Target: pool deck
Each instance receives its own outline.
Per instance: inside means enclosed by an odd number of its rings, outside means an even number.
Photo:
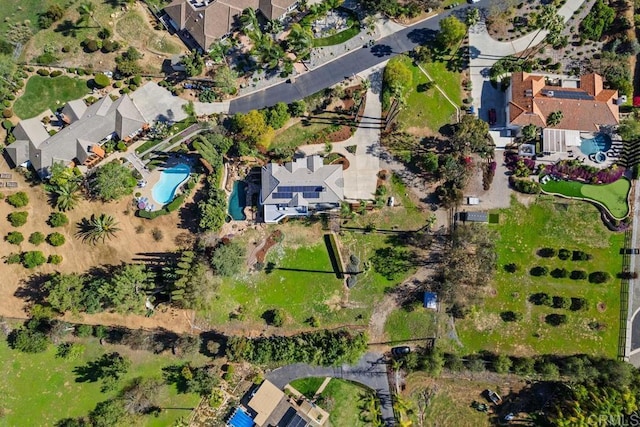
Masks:
[[[152,194],[153,187],[160,181],[162,170],[178,165],[176,164],[187,163],[193,170],[194,160],[182,155],[182,157],[171,155],[165,164],[149,172],[149,173],[145,179],[147,183],[143,188],[138,187],[134,190],[134,194],[140,193],[140,197],[147,198],[149,202],[153,207],[152,211],[157,211],[162,209],[164,205],[155,201]],[[179,190],[175,193],[179,194]]]

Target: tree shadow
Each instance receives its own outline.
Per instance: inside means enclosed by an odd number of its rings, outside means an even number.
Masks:
[[[437,33],[436,31],[431,29],[425,28],[415,29],[411,31],[407,34],[407,38],[413,43],[423,45],[430,41],[434,40]]]
[[[73,21],[66,19],[58,24],[53,31],[61,34],[66,37],[71,37],[75,38],[77,36],[77,32],[79,28]]]
[[[391,47],[387,45],[374,45],[371,49],[371,53],[375,56],[380,58],[382,57],[391,55],[393,52]]]
[[[52,275],[48,274],[37,273],[37,274],[32,275],[22,281],[17,289],[14,293],[14,296],[18,297],[31,304],[43,304],[48,293],[44,288],[44,283],[51,279]]]

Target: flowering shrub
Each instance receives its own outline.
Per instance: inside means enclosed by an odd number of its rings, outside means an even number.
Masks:
[[[542,172],[543,175],[552,175],[560,178],[585,182],[596,184],[605,184],[615,182],[623,176],[625,169],[617,165],[613,165],[609,168],[601,169],[583,164],[576,160],[563,160],[555,164],[545,166]]]
[[[510,152],[505,154],[505,166],[517,176],[520,177],[525,177],[531,175],[535,169],[535,162],[532,158],[528,157],[519,156],[515,153]]]

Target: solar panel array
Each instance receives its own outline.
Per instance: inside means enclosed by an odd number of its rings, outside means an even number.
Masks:
[[[553,97],[566,99],[585,100],[592,100],[595,98],[588,93],[581,91],[569,91],[557,90],[553,89]]]
[[[293,197],[293,193],[289,192],[276,192],[272,194],[272,197],[275,199],[290,199]]]
[[[319,192],[323,191],[323,187],[321,186],[278,186],[278,192]]]
[[[305,427],[309,425],[294,409],[289,407],[283,416],[277,424],[280,427]]]

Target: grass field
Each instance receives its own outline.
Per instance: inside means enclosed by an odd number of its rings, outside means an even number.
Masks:
[[[335,113],[321,113],[313,116],[308,123],[301,121],[283,130],[278,131],[269,149],[274,149],[275,147],[295,149],[296,147],[310,143],[319,136],[322,131],[334,125],[332,122],[340,117]]]
[[[52,425],[62,418],[86,415],[100,402],[117,395],[117,390],[106,394],[100,393],[100,382],[77,383],[73,371],[74,367],[83,365],[108,351],[118,351],[129,356],[132,360],[132,366],[121,385],[136,377],[161,377],[161,368],[179,362],[176,357],[155,355],[144,352],[133,352],[118,346],[100,346],[95,339],[87,345],[85,354],[76,361],[55,358],[55,346],[51,346],[45,353],[27,354],[10,349],[3,338],[0,342],[0,371],[3,380],[0,384],[0,408],[3,415],[0,419],[0,425],[17,426]],[[184,409],[163,410],[158,418],[150,417],[140,418],[136,425],[157,426],[171,425],[180,417],[189,415],[190,411],[197,404],[199,397],[193,394],[178,394],[174,386],[165,386],[157,397],[159,406]]]
[[[302,394],[311,400],[325,379],[326,378],[312,377],[310,378],[303,378],[295,380],[289,384]]]
[[[418,338],[435,337],[437,330],[437,320],[436,313],[432,310],[424,309],[423,307],[419,307],[413,311],[408,311],[404,309],[395,309],[389,316],[385,324],[385,331],[389,340],[399,342]]]
[[[66,102],[83,97],[89,92],[86,80],[64,76],[52,78],[35,75],[30,78],[26,85],[24,94],[15,101],[14,108],[15,114],[22,119],[34,117],[48,109],[54,111],[58,108],[63,106]]]
[[[596,285],[584,280],[572,280],[568,278],[534,277],[528,273],[533,266],[546,266],[550,270],[563,267],[568,270],[605,271],[615,278],[621,267],[621,259],[618,253],[623,244],[623,234],[610,232],[603,226],[597,209],[590,204],[554,198],[553,196],[540,196],[528,208],[514,202],[511,208],[500,211],[500,225],[495,226],[501,235],[497,246],[498,266],[495,281],[495,295],[487,297],[481,306],[474,307],[467,319],[455,323],[464,348],[460,352],[472,353],[483,349],[508,354],[526,355],[550,353],[559,354],[585,353],[615,357],[617,353],[620,300],[619,280],[613,279],[604,284]],[[544,292],[551,296],[585,297],[591,305],[587,311],[574,311],[534,305],[528,301],[531,294]],[[585,251],[594,257],[589,261],[573,261],[539,257],[536,252],[543,247]],[[566,324],[556,327],[545,324],[545,316],[552,313],[564,314],[569,318]],[[500,315],[504,310],[523,314],[523,320],[515,322],[502,322]],[[504,265],[514,262],[519,268],[514,274],[505,271]],[[592,330],[589,325],[593,321],[605,326],[603,330]]]
[[[321,395],[321,399],[318,405],[330,413],[329,421],[332,427],[356,427],[368,425],[361,420],[360,400],[360,396],[365,391],[361,386],[347,381],[333,378],[327,385]]]
[[[541,186],[543,191],[550,194],[559,194],[570,197],[584,198],[595,201],[602,205],[616,218],[621,219],[627,216],[629,212],[629,208],[628,197],[631,186],[630,182],[626,178],[622,178],[612,183],[600,185],[587,184],[575,181],[568,181],[564,180],[558,181],[551,180]]]
[[[51,0],[47,2],[40,0],[3,0],[0,10],[0,33],[3,37],[11,23],[22,23],[29,20],[31,27],[34,32],[38,31],[37,24],[39,14],[45,11],[50,4],[64,5],[67,0]]]
[[[423,92],[418,90],[419,85],[427,83],[429,80],[419,68],[413,65],[411,59],[407,57],[399,58],[411,69],[413,76],[412,88],[407,97],[407,106],[399,113],[398,120],[404,129],[412,127],[423,128],[425,127],[437,132],[441,127],[452,122],[455,117],[456,110],[435,87]],[[446,64],[439,62],[422,65],[433,79],[458,106],[461,102],[461,90],[460,75],[446,70]]]

